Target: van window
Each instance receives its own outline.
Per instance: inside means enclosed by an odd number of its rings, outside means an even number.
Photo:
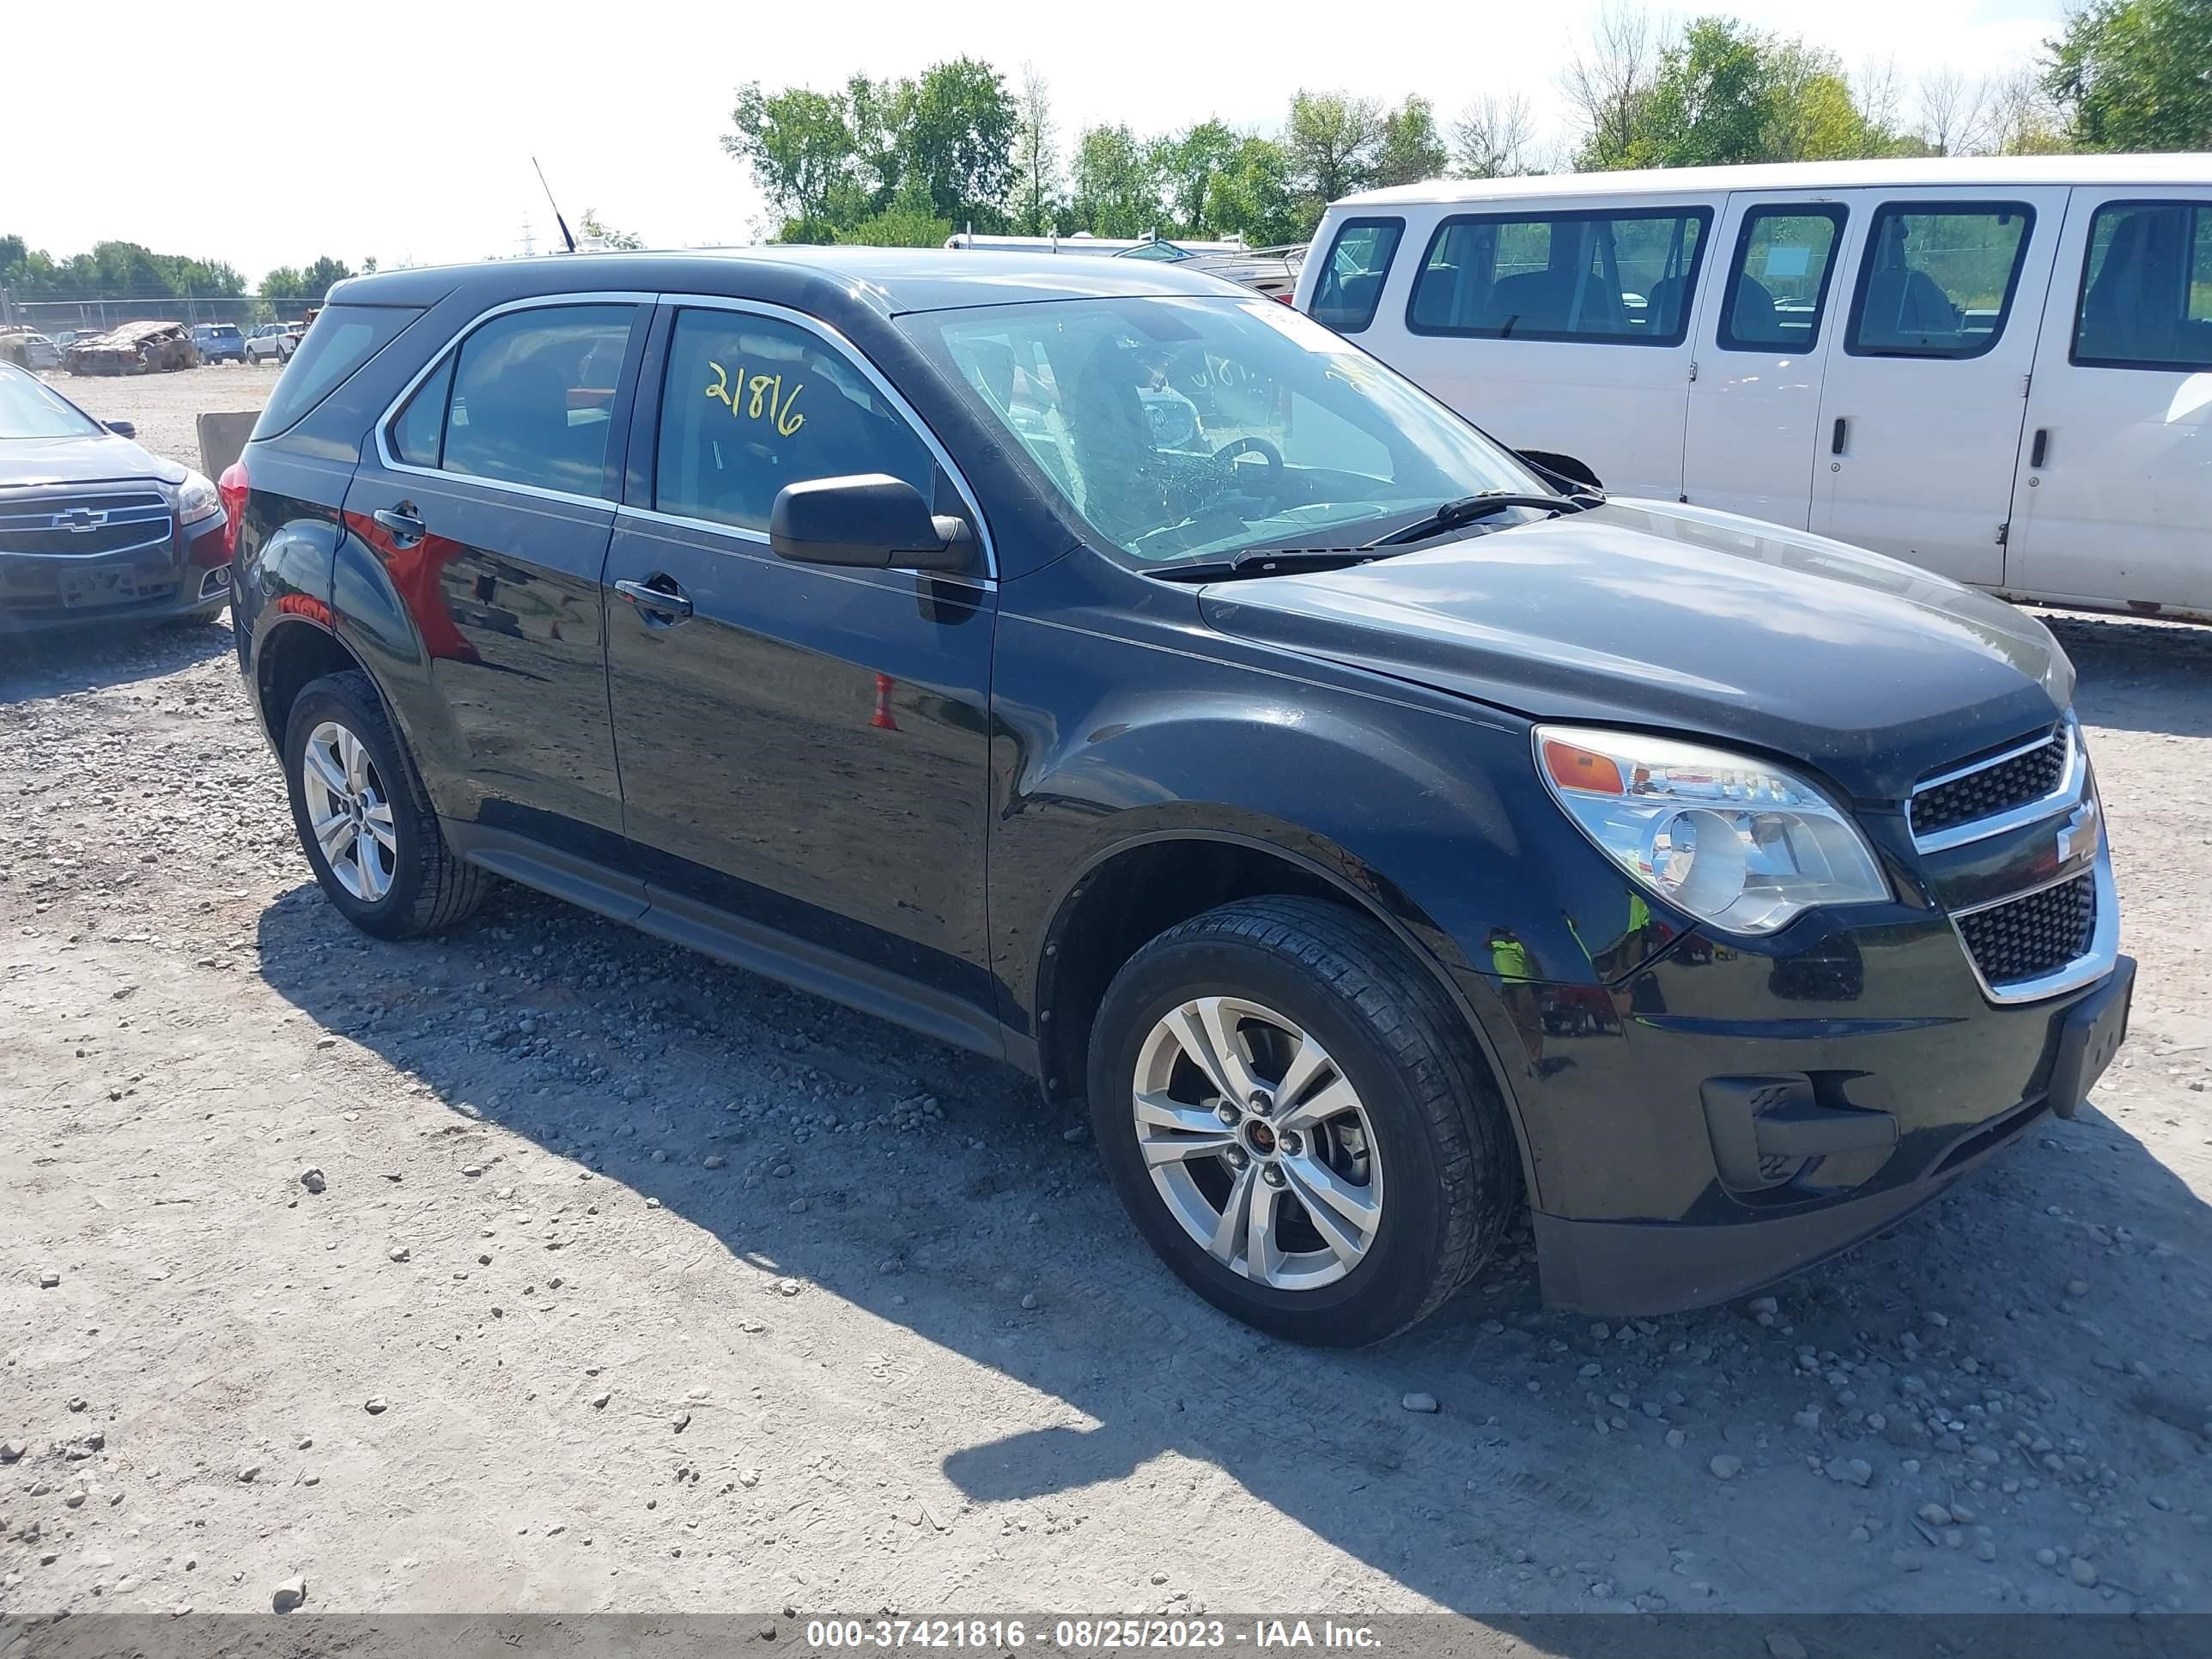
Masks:
[[[1408,303],[1407,327],[1418,334],[1676,346],[1684,339],[1711,210],[1698,208],[1627,211],[1565,212],[1540,216],[1462,216],[1443,220],[1432,238]]]
[[[1875,213],[1844,346],[1851,355],[1964,359],[1991,350],[2002,335],[2032,235],[2034,210],[2020,203],[1885,204]]]
[[[1834,250],[1845,222],[1845,209],[1827,204],[1761,206],[1746,214],[1729,279],[1729,289],[1718,327],[1717,342],[1727,349],[1803,354],[1818,342],[1832,269]]]
[[[447,398],[441,466],[447,472],[579,495],[607,496],[606,465],[613,405],[635,310],[629,304],[536,307],[494,317],[462,343]],[[422,424],[410,405],[399,423],[405,443],[420,447]]]
[[[2203,202],[2128,202],[2104,204],[2091,221],[2072,350],[2072,362],[2087,366],[2193,371],[2212,369],[2212,204]]]
[[[933,455],[903,416],[858,367],[811,331],[775,319],[737,311],[690,309],[678,313],[668,346],[659,428],[654,506],[659,511],[765,533],[776,495],[789,483],[825,477],[880,472],[910,483],[928,500],[934,500],[936,469]]]
[[[1341,225],[1332,245],[1310,308],[1311,317],[1343,334],[1364,331],[1372,321],[1388,273],[1404,231],[1402,219],[1349,219]]]

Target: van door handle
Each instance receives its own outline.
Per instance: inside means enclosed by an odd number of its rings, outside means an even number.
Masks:
[[[395,507],[374,510],[372,515],[374,521],[390,533],[395,545],[404,547],[422,541],[428,534],[427,524],[417,515],[417,510],[411,501],[403,501]]]
[[[2031,447],[2030,464],[2034,470],[2045,467],[2048,447],[2049,428],[2038,428],[2034,432]]]
[[[1832,454],[1839,456],[1844,454],[1849,425],[1848,417],[1838,416],[1833,421],[1831,451]]]
[[[656,617],[660,619],[659,625],[672,625],[689,619],[694,615],[694,604],[672,577],[659,574],[647,582],[621,579],[613,584],[615,591],[646,615],[648,625],[653,625]]]

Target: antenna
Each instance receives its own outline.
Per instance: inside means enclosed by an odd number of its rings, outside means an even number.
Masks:
[[[535,155],[532,159],[533,168],[537,173],[555,216],[568,252],[574,253],[578,250],[575,240],[559,210]]]

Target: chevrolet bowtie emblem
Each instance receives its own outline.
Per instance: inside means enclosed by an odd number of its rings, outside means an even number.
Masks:
[[[88,532],[104,524],[107,517],[106,512],[84,508],[75,508],[56,514],[53,520],[54,527],[77,532]]]
[[[2059,830],[2057,838],[2057,851],[2059,862],[2063,865],[2074,860],[2077,856],[2093,853],[2098,848],[2101,836],[2101,818],[2100,806],[2094,796],[2082,799]]]

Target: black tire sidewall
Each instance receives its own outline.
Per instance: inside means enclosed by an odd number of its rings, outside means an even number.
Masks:
[[[1210,1301],[1243,1321],[1297,1340],[1331,1346],[1357,1346],[1390,1334],[1416,1316],[1441,1266],[1443,1216],[1442,1159],[1398,1065],[1353,1009],[1308,972],[1273,951],[1249,942],[1218,937],[1168,940],[1141,951],[1112,985],[1099,1011],[1089,1091],[1094,1131],[1113,1182],[1140,1232],[1180,1277]],[[1182,1002],[1200,995],[1243,997],[1273,1009],[1315,1036],[1342,1070],[1367,1109],[1384,1178],[1383,1219],[1376,1242],[1358,1267],[1332,1285],[1310,1291],[1285,1291],[1256,1284],[1219,1262],[1186,1232],[1156,1189],[1138,1145],[1132,1107],[1135,1063],[1145,1038],[1160,1018]]]
[[[398,930],[414,911],[426,878],[426,867],[410,799],[411,776],[392,727],[380,706],[362,707],[362,692],[342,681],[324,680],[307,686],[294,703],[288,720],[283,750],[288,793],[300,844],[325,895],[353,924],[372,933]],[[392,811],[395,842],[393,884],[382,898],[372,902],[356,897],[337,880],[313,835],[301,777],[301,761],[309,734],[325,720],[342,724],[368,749]]]

